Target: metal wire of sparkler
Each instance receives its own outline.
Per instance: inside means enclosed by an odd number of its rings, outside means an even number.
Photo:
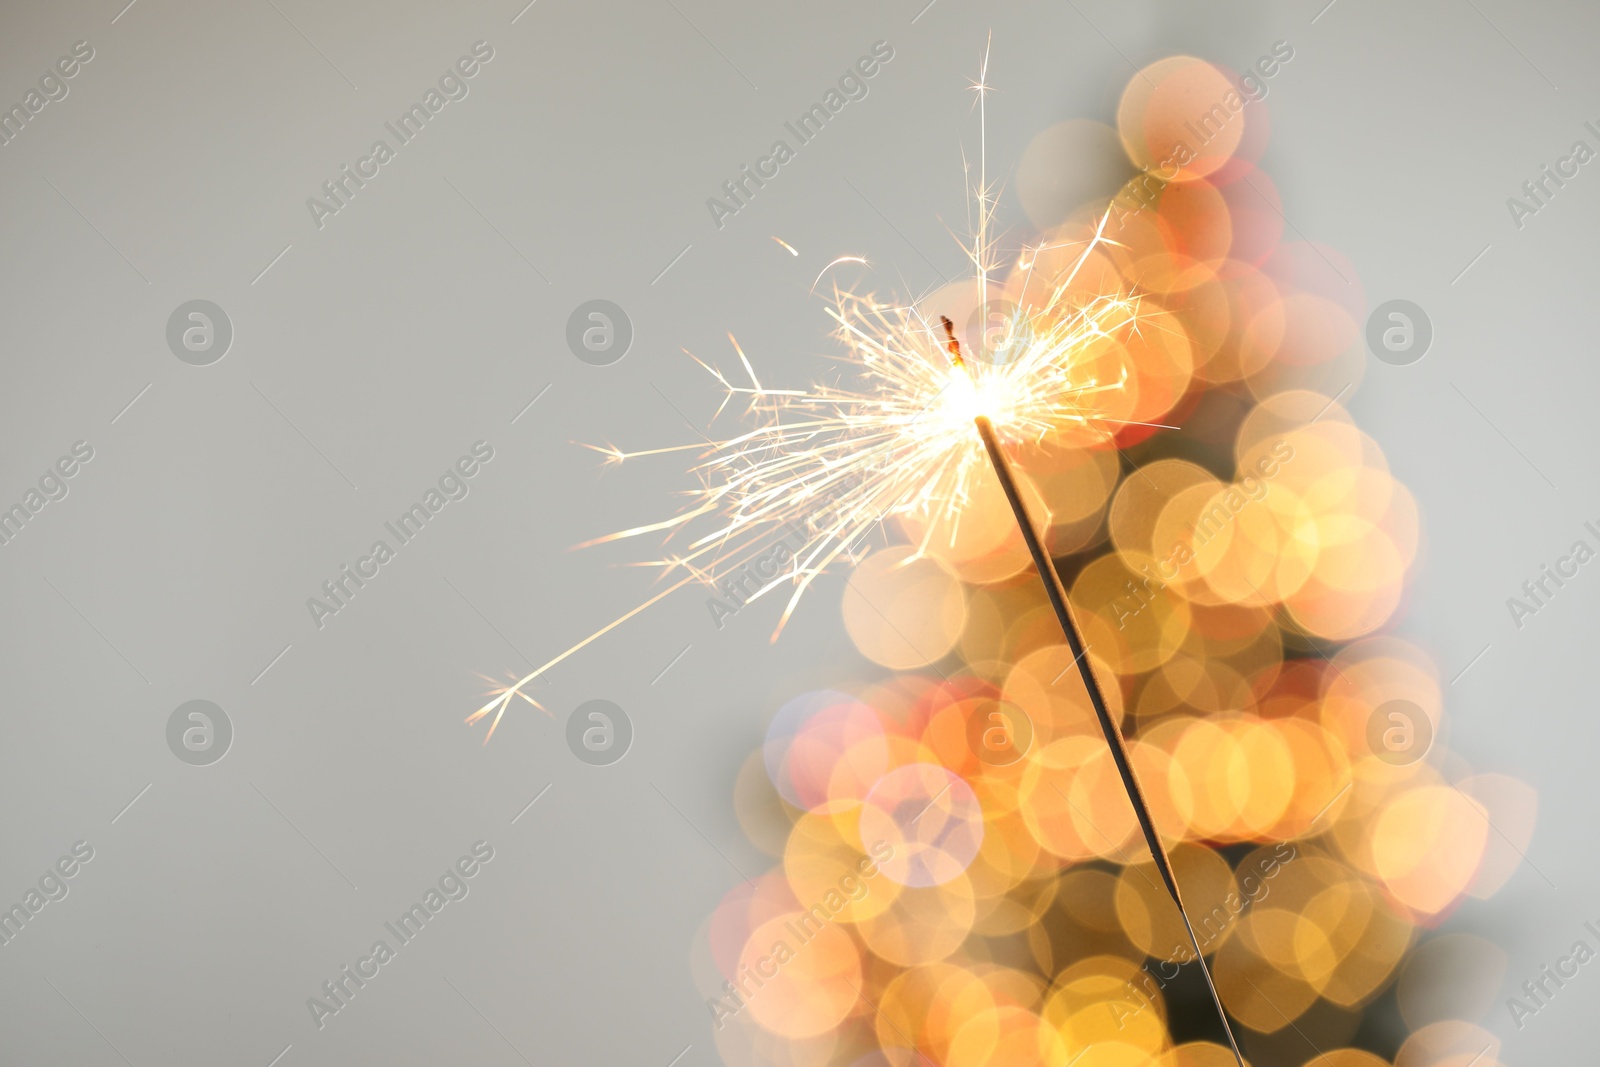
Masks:
[[[1192,944],[1198,964],[1239,1067],[1246,1065],[1182,898],[1166,847],[1160,838],[1149,804],[1131,761],[1125,738],[1109,709],[1082,635],[1072,616],[1066,590],[1052,556],[1047,551],[1030,514],[990,417],[982,412],[972,420],[1007,499],[1068,646],[1115,765],[1165,889],[1176,906]],[[958,371],[966,369],[951,319],[942,319],[952,363]]]

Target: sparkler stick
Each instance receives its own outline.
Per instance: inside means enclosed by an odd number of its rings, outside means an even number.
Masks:
[[[1145,794],[1133,768],[1122,732],[1110,713],[1096,674],[1087,656],[1088,649],[1071,614],[1063,582],[1052,557],[1044,546],[1019,490],[1009,462],[987,414],[978,414],[973,421],[1025,542],[1089,696],[1094,711],[1158,872],[1182,919],[1238,1066],[1246,1066],[1186,909],[1167,852],[1159,836]],[[950,318],[941,316],[952,361],[959,372],[968,372]]]

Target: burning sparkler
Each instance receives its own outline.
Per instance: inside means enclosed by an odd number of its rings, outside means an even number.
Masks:
[[[933,539],[942,531],[953,537],[987,457],[1009,502],[1073,655],[1157,868],[1184,921],[1240,1067],[1243,1061],[1181,899],[1169,859],[1066,602],[1066,591],[1025,505],[1002,445],[1045,441],[1075,427],[1110,441],[1123,425],[1160,425],[1113,418],[1098,401],[1127,387],[1129,370],[1099,357],[1142,329],[1162,328],[1144,319],[1136,293],[1084,293],[1076,282],[1096,249],[1115,243],[1105,235],[1109,210],[1077,248],[1068,268],[1053,278],[1035,279],[1034,268],[1043,252],[1061,253],[1062,244],[1026,249],[1005,294],[1014,309],[999,340],[980,362],[964,358],[948,317],[933,325],[916,305],[883,304],[873,296],[836,291],[830,313],[858,381],[848,385],[823,384],[800,390],[768,388],[734,341],[748,384],[737,384],[702,362],[727,393],[717,414],[738,398],[760,425],[725,441],[627,452],[611,447],[596,448],[611,462],[681,451],[705,453],[694,470],[704,483],[693,506],[672,518],[598,538],[591,545],[654,534],[687,541],[680,550],[652,564],[677,579],[633,609],[494,695],[466,721],[472,723],[492,714],[490,737],[514,697],[537,704],[524,688],[548,670],[686,584],[710,584],[798,535],[786,569],[766,582],[748,600],[793,587],[773,635],[777,636],[815,579],[850,558],[863,537],[892,517],[921,530],[913,559],[934,550]],[[976,233],[969,248],[981,310],[989,308],[990,279],[997,266],[990,230],[996,203],[981,152],[975,189]],[[981,75],[976,88],[981,124],[986,86]]]

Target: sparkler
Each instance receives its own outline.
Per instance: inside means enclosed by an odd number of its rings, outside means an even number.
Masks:
[[[1060,576],[1024,503],[1002,443],[1040,442],[1071,427],[1091,430],[1109,441],[1120,425],[1156,425],[1115,419],[1096,408],[1097,397],[1122,390],[1129,379],[1126,365],[1108,377],[1098,356],[1141,329],[1161,328],[1141,319],[1139,297],[1130,293],[1084,295],[1073,286],[1095,249],[1116,243],[1105,236],[1108,209],[1068,270],[1035,286],[1034,265],[1051,244],[1025,250],[1006,296],[1017,307],[989,360],[975,366],[962,357],[951,320],[941,316],[943,338],[917,307],[880,303],[874,296],[835,291],[831,317],[859,381],[794,390],[765,387],[735,340],[734,347],[749,383],[736,386],[716,368],[700,363],[726,390],[722,406],[739,397],[763,424],[730,439],[632,452],[593,446],[611,462],[682,451],[704,453],[694,470],[703,483],[690,507],[670,519],[608,535],[579,548],[656,533],[688,540],[680,551],[648,564],[678,579],[639,605],[494,695],[466,721],[494,715],[485,744],[515,697],[540,705],[524,691],[528,683],[690,582],[710,585],[792,540],[787,566],[744,599],[750,603],[787,583],[794,587],[773,634],[775,640],[816,578],[855,556],[856,545],[887,520],[899,518],[923,529],[913,558],[929,553],[940,530],[954,535],[987,454],[1056,614],[1162,881],[1181,914],[1239,1067],[1245,1067],[1121,734],[1110,714],[1070,611]],[[979,153],[975,237],[966,251],[973,264],[980,309],[988,310],[990,277],[996,266],[990,228],[996,201]],[[976,82],[981,123],[987,85]]]
[[[1134,770],[1121,729],[1111,715],[1101,687],[1087,654],[1088,649],[1072,616],[1065,589],[1053,558],[1046,549],[1029,513],[988,413],[976,414],[974,424],[1023,537],[1074,660],[1127,795],[1133,807],[1149,851],[1165,887],[1178,910],[1239,1067],[1246,1066],[1183,901],[1169,857],[1157,831],[1145,793]],[[964,372],[966,366],[950,318],[942,318],[951,360],[957,370]]]

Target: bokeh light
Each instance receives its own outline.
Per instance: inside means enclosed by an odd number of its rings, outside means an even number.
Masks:
[[[1044,522],[1114,717],[1120,722],[1224,1003],[1254,1060],[1335,1067],[1495,1066],[1500,1043],[1479,1025],[1505,973],[1506,953],[1474,934],[1436,932],[1462,901],[1496,893],[1517,870],[1534,831],[1538,799],[1525,783],[1473,769],[1449,749],[1443,685],[1427,651],[1393,634],[1422,538],[1417,503],[1345,406],[1360,384],[1365,297],[1352,265],[1334,249],[1286,237],[1281,192],[1257,166],[1269,132],[1265,103],[1240,99],[1235,74],[1190,56],[1155,62],[1130,79],[1111,128],[1075,119],[1040,132],[1018,164],[1020,205],[1041,233],[996,288],[1008,293],[1075,267],[1070,294],[1140,293],[1137,321],[1100,336],[1081,355],[1097,379],[1123,383],[1105,404],[1129,425],[1110,438],[1069,427],[1015,450],[1030,505]],[[902,529],[856,567],[842,601],[846,631],[864,659],[887,676],[799,696],[782,705],[735,787],[740,824],[776,869],[729,892],[706,924],[706,990],[719,1050],[728,1064],[1228,1067],[1231,1051],[1194,1035],[1210,1005],[1195,1000],[1188,935],[1150,860],[1079,677],[994,481],[981,473],[960,513]],[[1078,255],[1106,210],[1106,245]],[[1126,159],[1074,160],[1118,142]],[[1387,996],[1386,1024],[1362,1021]]]

